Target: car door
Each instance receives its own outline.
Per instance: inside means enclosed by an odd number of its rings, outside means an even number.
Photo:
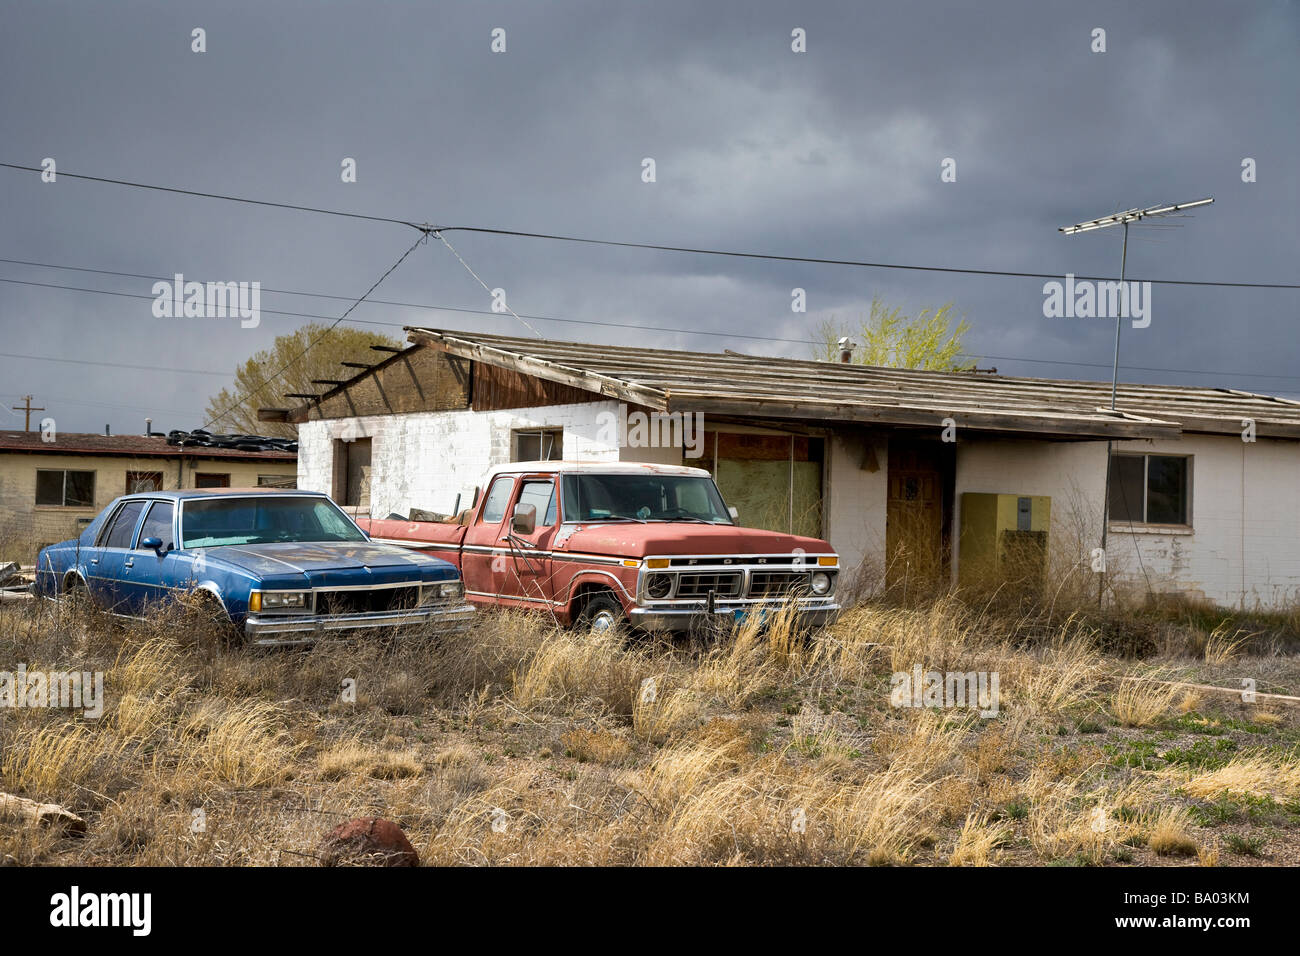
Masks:
[[[117,613],[128,613],[124,577],[131,569],[125,566],[137,527],[147,504],[145,499],[132,499],[123,502],[105,526],[89,559],[87,585],[94,601],[104,609]]]
[[[501,540],[503,526],[514,494],[516,482],[515,476],[501,475],[494,479],[484,498],[483,504],[474,521],[466,531],[462,553],[462,575],[466,591],[482,596],[495,596],[501,594],[501,587],[506,577],[508,558],[507,543]]]
[[[551,546],[559,522],[555,481],[551,476],[526,476],[521,479],[518,494],[501,529],[502,543],[509,548],[507,572],[501,582],[501,594],[526,602],[530,606],[548,606],[553,598]],[[525,535],[513,532],[511,517],[519,505],[530,505],[535,508],[536,520],[534,531]]]
[[[125,559],[122,588],[127,613],[138,614],[170,595],[172,587],[176,585],[175,574],[176,556],[171,553],[175,548],[173,525],[174,503],[169,500],[155,500],[148,503],[148,509],[135,537],[132,549]],[[148,538],[158,538],[163,544],[158,550],[144,547],[142,543]]]

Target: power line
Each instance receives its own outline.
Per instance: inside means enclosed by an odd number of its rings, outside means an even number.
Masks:
[[[164,371],[184,374],[217,376],[229,378],[232,373],[198,369],[168,367],[153,365],[143,365],[92,360],[85,360],[4,352],[0,352],[0,357],[26,360],[45,361],[90,366],[99,366],[134,370],[153,371]]]
[[[205,198],[406,226],[426,232],[440,233],[453,231],[472,232],[481,234],[626,248],[771,261],[909,271],[1022,278],[1061,279],[1061,274],[950,267],[771,254],[590,238],[558,234],[473,226],[430,226],[396,218],[368,215],[288,203],[270,201],[58,171],[57,175],[89,181]],[[1166,285],[1243,288],[1298,289],[1300,284],[1234,282],[1202,280],[1173,280],[1137,278],[1129,281]],[[40,173],[45,171],[40,167],[0,162],[0,168]],[[1075,275],[1076,280],[1111,281],[1110,277]]]
[[[494,293],[459,253],[439,231],[433,230],[434,234],[479,284],[491,297]],[[512,316],[532,332],[537,338],[544,338],[537,330],[515,312],[507,303],[503,303]]]
[[[403,225],[418,229],[423,227],[406,220],[348,212],[288,203],[253,199],[222,194],[148,184],[56,170],[56,176],[155,191],[255,205],[369,221]],[[0,162],[0,167],[42,173],[46,171],[42,168]]]
[[[87,401],[69,398],[65,396],[55,395],[47,395],[46,400],[56,401],[65,404],[90,407],[119,409],[158,414],[158,409],[154,407],[147,407]]]
[[[1063,274],[946,267],[769,254],[586,238],[563,235],[467,226],[436,227],[437,232],[460,231],[505,236],[683,253],[774,261],[884,269],[1005,277],[1048,279],[1063,279]],[[1287,289],[1300,289],[1300,284],[1234,282],[1198,280],[1132,279],[1128,281],[1165,285]],[[1108,277],[1075,275],[1075,280],[1094,281],[1114,281]]]
[[[256,388],[237,399],[237,401],[212,417],[203,427],[213,424],[237,408],[262,391],[292,365],[300,359],[343,321],[390,275],[401,265],[416,247],[427,241],[427,233],[422,231],[421,236],[370,286],[368,290],[328,327],[305,347],[298,355],[291,359],[275,373],[266,379]]]
[[[798,345],[820,346],[824,343],[811,339],[795,339],[736,332],[715,332],[706,330],[566,318],[517,312],[516,319],[642,331],[650,331]],[[1216,369],[1121,365],[1124,370],[1300,381],[1300,376]],[[1088,368],[1111,368],[1110,364],[966,352],[961,352],[960,357],[987,360]],[[0,283],[4,283],[152,301],[156,296],[0,277]],[[365,303],[438,312],[450,312],[502,318],[504,314],[483,309],[475,309],[367,298]],[[164,280],[168,277],[51,264],[0,258],[0,262],[109,275],[120,277]],[[335,316],[264,308],[262,314],[308,319],[335,321]],[[354,301],[349,297],[322,293],[264,288],[264,292],[335,300]],[[404,328],[407,323],[373,320],[348,319],[349,324]],[[233,373],[149,366],[148,370],[228,376]],[[62,362],[74,360],[49,357],[0,353],[0,357]],[[80,360],[75,364],[114,365],[110,363]]]

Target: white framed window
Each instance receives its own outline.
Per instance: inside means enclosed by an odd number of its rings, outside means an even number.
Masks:
[[[1111,458],[1109,484],[1109,521],[1118,524],[1169,525],[1190,527],[1192,523],[1191,496],[1192,460],[1190,456],[1116,453]]]
[[[537,429],[517,429],[512,432],[512,462],[561,460],[563,456],[563,430],[559,428],[539,428]]]

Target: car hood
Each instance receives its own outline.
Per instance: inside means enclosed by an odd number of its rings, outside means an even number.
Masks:
[[[263,578],[305,575],[316,585],[342,582],[343,577],[362,577],[369,581],[435,579],[450,575],[437,572],[455,570],[449,563],[401,547],[370,542],[277,542],[275,543],[223,546],[201,549],[207,560],[224,562]]]
[[[811,554],[834,553],[829,543],[817,538],[729,525],[707,525],[690,522],[646,523],[619,522],[603,524],[564,525],[555,539],[554,550],[638,558],[650,555],[722,555],[737,556],[792,553],[798,550]]]

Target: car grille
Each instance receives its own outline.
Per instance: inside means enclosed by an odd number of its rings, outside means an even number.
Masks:
[[[785,594],[797,588],[807,588],[810,576],[808,572],[770,571],[753,571],[750,576],[749,595],[753,597],[767,596],[777,594]]]
[[[721,572],[717,573],[685,573],[680,576],[676,596],[680,598],[703,598],[712,590],[718,597],[735,596],[739,593],[741,575],[737,572]]]
[[[370,589],[327,591],[317,592],[315,609],[318,615],[342,615],[386,612],[416,608],[419,604],[420,590],[418,586],[410,586]]]

